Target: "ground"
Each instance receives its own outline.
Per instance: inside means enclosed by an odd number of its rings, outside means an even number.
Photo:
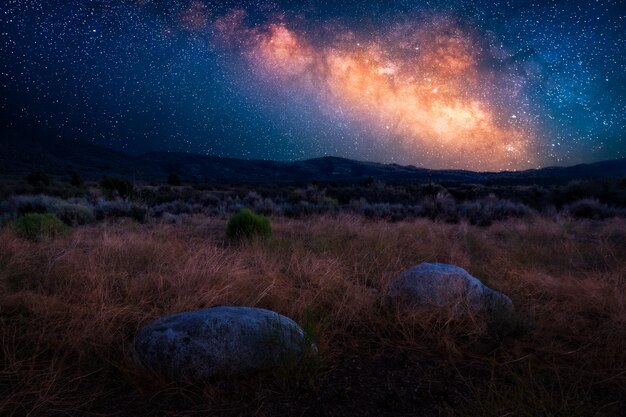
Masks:
[[[226,218],[191,216],[178,225],[151,219],[144,225],[126,219],[76,227],[69,233],[49,241],[33,242],[18,237],[8,226],[0,231],[0,335],[3,349],[0,361],[0,415],[145,416],[223,415],[228,416],[442,416],[616,416],[626,414],[626,225],[624,218],[593,221],[535,216],[498,222],[486,227],[419,220],[395,222],[367,220],[359,216],[338,215],[298,219],[273,218],[271,238],[233,242],[225,237]],[[213,381],[175,383],[151,374],[140,366],[129,348],[137,328],[162,315],[216,305],[242,305],[269,308],[294,319],[317,341],[320,355],[296,368]],[[517,309],[512,317],[488,317],[478,314],[454,315],[452,311],[411,311],[390,305],[385,296],[387,284],[397,273],[421,262],[442,262],[461,266],[488,285],[511,296]]]

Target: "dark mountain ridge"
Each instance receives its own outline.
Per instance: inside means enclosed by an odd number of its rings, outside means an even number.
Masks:
[[[170,173],[175,173],[182,181],[213,183],[280,183],[339,182],[361,181],[370,178],[396,182],[416,181],[421,182],[433,181],[443,183],[484,183],[503,184],[562,183],[577,179],[626,176],[626,158],[566,167],[549,167],[522,171],[480,172],[461,170],[433,170],[417,167],[361,161],[331,156],[288,162],[265,160],[251,160],[173,152],[152,152],[135,155],[80,141],[65,139],[40,137],[36,138],[13,131],[0,131],[0,176],[7,178],[21,177],[38,168],[55,177],[67,177],[68,173],[74,171],[91,180],[97,180],[106,175],[115,176],[146,182],[164,182]]]

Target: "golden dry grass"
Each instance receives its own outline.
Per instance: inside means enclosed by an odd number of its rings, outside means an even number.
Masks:
[[[242,415],[311,414],[312,404],[326,403],[318,415],[414,415],[444,415],[555,415],[618,415],[626,409],[626,221],[617,219],[598,223],[537,218],[493,224],[490,228],[435,223],[425,220],[398,223],[370,222],[358,217],[316,218],[301,220],[275,219],[273,238],[234,244],[224,240],[225,220],[197,217],[182,225],[121,223],[76,228],[71,235],[48,242],[35,243],[17,238],[10,229],[0,232],[0,336],[3,341],[0,368],[0,415],[186,415]],[[307,376],[307,384],[286,380],[233,381],[227,390],[211,384],[199,390],[156,380],[141,369],[128,350],[138,327],[161,315],[216,305],[243,305],[270,308],[297,320],[317,336],[324,364]],[[402,270],[423,261],[458,264],[494,288],[512,296],[518,312],[512,322],[495,323],[479,316],[454,317],[450,312],[408,312],[391,307],[383,297],[389,280]],[[416,395],[406,393],[406,385],[416,387]],[[375,405],[361,403],[376,396]],[[384,390],[390,399],[377,400]],[[507,335],[507,326],[520,332]]]

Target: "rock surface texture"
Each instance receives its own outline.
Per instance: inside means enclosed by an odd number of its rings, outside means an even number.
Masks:
[[[315,346],[308,342],[303,331],[294,321],[275,312],[263,309],[247,307],[214,307],[201,310],[178,313],[161,318],[147,325],[140,330],[135,338],[134,347],[139,359],[147,368],[174,378],[206,379],[219,374],[234,374],[275,367],[300,360],[307,351],[315,350]]]
[[[450,306],[460,308],[466,308],[472,311],[493,311],[498,309],[513,310],[513,303],[509,297],[484,285],[481,281],[471,275],[465,270],[456,266],[445,264],[422,263],[403,272],[393,279],[388,288],[388,295],[393,302],[411,307],[426,306],[434,306],[439,307]]]

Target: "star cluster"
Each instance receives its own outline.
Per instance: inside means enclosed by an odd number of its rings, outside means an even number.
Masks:
[[[487,170],[518,169],[556,164],[563,165],[626,156],[626,7],[618,0],[601,0],[590,2],[449,0],[442,2],[414,1],[228,1],[206,0],[66,1],[60,5],[40,1],[8,0],[0,10],[0,117],[4,126],[28,126],[60,136],[74,137],[130,151],[164,150],[196,152],[247,158],[292,159],[329,155],[440,168]]]

